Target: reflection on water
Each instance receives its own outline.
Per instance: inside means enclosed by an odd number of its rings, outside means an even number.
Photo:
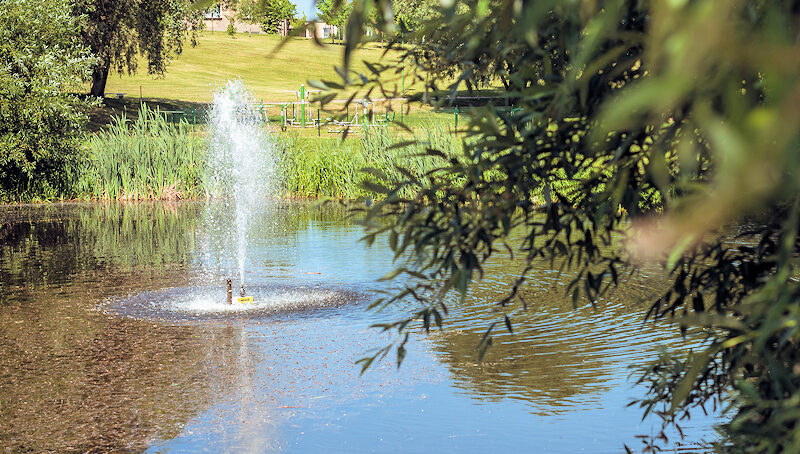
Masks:
[[[189,330],[147,326],[125,320],[109,320],[87,311],[81,301],[94,298],[91,293],[103,290],[96,287],[71,286],[53,291],[22,291],[14,303],[2,305],[0,322],[0,439],[4,448],[14,451],[72,450],[76,451],[142,449],[152,438],[172,438],[180,432],[184,421],[192,414],[206,407],[210,399],[204,387],[206,370],[195,367],[201,359],[196,346],[182,341],[194,335]]]
[[[204,207],[198,204],[118,204],[68,205],[57,204],[41,206],[20,206],[4,207],[0,213],[0,275],[3,285],[23,288],[71,283],[71,277],[107,268],[118,270],[138,269],[143,272],[168,266],[180,266],[187,263],[195,247],[195,230]],[[11,292],[7,297],[13,297],[15,292]]]
[[[653,358],[655,346],[679,343],[671,331],[641,322],[643,309],[633,302],[655,284],[641,279],[622,288],[597,307],[574,311],[562,296],[565,279],[544,263],[525,290],[530,309],[513,313],[514,334],[500,334],[481,365],[474,349],[486,326],[498,316],[486,302],[499,299],[515,266],[498,261],[464,304],[455,306],[446,330],[412,342],[407,360],[399,371],[389,360],[362,376],[353,362],[369,349],[385,345],[388,338],[368,327],[377,319],[391,319],[398,313],[368,314],[363,309],[378,279],[392,266],[387,248],[367,249],[356,241],[362,234],[339,207],[318,208],[302,203],[270,203],[248,228],[247,278],[258,306],[232,310],[224,303],[224,280],[238,272],[231,207],[223,202],[166,204],[55,205],[0,208],[0,446],[10,451],[157,451],[303,452],[402,451],[498,451],[538,446],[540,452],[615,451],[651,429],[638,410],[624,407],[641,390],[631,390],[628,366]],[[700,419],[686,429],[695,440],[708,433],[709,419]]]
[[[490,281],[482,283],[474,294],[458,311],[448,330],[434,336],[434,347],[452,372],[458,385],[464,387],[469,394],[493,400],[508,398],[525,401],[540,414],[558,414],[572,410],[603,405],[601,397],[614,384],[609,382],[619,377],[624,364],[632,364],[652,358],[655,347],[677,339],[651,324],[643,322],[641,306],[617,302],[625,294],[628,300],[642,288],[629,284],[608,295],[607,301],[598,303],[596,308],[588,307],[573,311],[569,302],[565,304],[564,289],[553,280],[558,273],[548,273],[544,266],[530,277],[538,289],[522,289],[526,300],[532,302],[530,309],[515,311],[512,316],[514,332],[499,331],[481,364],[475,348],[490,323],[497,320],[499,316],[485,301],[499,301],[506,289]],[[561,276],[566,281],[570,276]]]

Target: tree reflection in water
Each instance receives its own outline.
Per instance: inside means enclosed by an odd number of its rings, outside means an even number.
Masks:
[[[186,234],[196,223],[196,206],[187,205],[178,213],[175,206],[164,204],[135,205],[85,206],[6,207],[0,214],[0,282],[4,283],[0,292],[0,434],[4,446],[13,451],[64,451],[101,452],[144,449],[153,438],[170,438],[180,432],[187,418],[208,405],[208,372],[202,363],[210,344],[208,335],[198,337],[188,327],[166,327],[107,317],[93,309],[96,302],[107,295],[106,287],[134,289],[148,285],[156,274],[177,284],[187,279],[183,266],[192,248],[192,236]]]
[[[487,277],[474,289],[462,305],[452,301],[450,307],[454,313],[443,331],[432,331],[433,346],[452,374],[456,385],[478,398],[495,401],[507,398],[527,401],[536,414],[553,414],[600,405],[598,396],[607,391],[619,373],[620,364],[642,363],[655,357],[658,345],[675,344],[685,341],[643,319],[645,308],[639,303],[659,282],[645,274],[634,276],[595,305],[574,310],[565,293],[566,285],[573,278],[568,271],[559,272],[559,264],[541,263],[520,292],[530,307],[509,314],[513,323],[514,333],[508,333],[505,327],[496,330],[494,341],[479,364],[477,347],[488,325],[503,317],[498,308],[486,303],[501,300],[507,290],[503,285],[515,271],[510,261],[500,259],[493,262],[486,270]]]

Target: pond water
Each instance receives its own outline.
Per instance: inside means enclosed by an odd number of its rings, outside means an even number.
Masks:
[[[658,421],[641,420],[641,410],[625,406],[644,391],[634,386],[629,367],[655,358],[658,346],[682,346],[675,329],[642,322],[645,307],[637,302],[654,284],[645,276],[621,289],[596,308],[573,310],[562,292],[567,279],[543,264],[526,290],[530,308],[515,315],[516,331],[499,337],[480,365],[475,348],[486,326],[497,318],[489,303],[502,293],[515,267],[497,263],[464,304],[455,306],[445,330],[413,336],[406,360],[398,370],[391,356],[362,375],[355,361],[392,340],[369,325],[401,317],[402,311],[367,312],[366,307],[381,287],[375,280],[392,268],[392,254],[381,244],[368,248],[358,241],[363,233],[340,208],[288,202],[267,204],[248,225],[245,277],[254,305],[233,310],[225,303],[225,279],[238,276],[239,264],[230,224],[233,208],[221,202],[18,206],[0,208],[0,447],[7,451],[292,452],[617,452],[642,446],[636,436],[656,433]],[[672,450],[698,450],[697,440],[713,437],[711,417],[698,417],[683,426],[687,439],[673,442]]]

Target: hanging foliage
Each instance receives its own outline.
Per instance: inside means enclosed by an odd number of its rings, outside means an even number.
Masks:
[[[489,326],[478,348],[485,352],[497,330],[513,329],[513,314],[531,303],[520,299],[527,273],[541,260],[566,264],[573,276],[566,296],[576,304],[596,301],[644,261],[661,261],[671,284],[651,303],[649,318],[673,318],[684,332],[691,327],[706,328],[708,348],[694,352],[675,352],[646,367],[641,379],[651,390],[640,402],[645,412],[659,414],[667,425],[676,425],[698,407],[725,404],[732,419],[723,428],[722,448],[759,453],[800,450],[800,330],[800,288],[798,284],[800,179],[800,1],[719,0],[486,0],[442,1],[437,16],[415,32],[420,44],[407,47],[401,30],[393,46],[403,54],[398,64],[369,65],[370,73],[356,74],[349,67],[372,11],[382,12],[388,32],[395,21],[389,0],[355,0],[347,27],[342,83],[361,87],[358,96],[399,96],[399,78],[410,70],[423,89],[414,99],[437,106],[446,105],[458,91],[503,85],[501,108],[492,104],[470,110],[463,131],[463,155],[455,159],[433,148],[427,152],[441,161],[439,167],[421,176],[408,172],[403,179],[379,175],[370,187],[382,195],[381,201],[366,209],[367,242],[386,234],[401,266],[387,278],[404,276],[399,290],[374,303],[375,308],[411,301],[418,307],[406,318],[378,326],[399,333],[396,343],[361,361],[365,368],[394,349],[402,362],[407,335],[420,327],[426,330],[446,323],[448,293],[464,296],[493,254],[509,254],[525,266],[502,300],[485,302],[498,308],[498,321]]]

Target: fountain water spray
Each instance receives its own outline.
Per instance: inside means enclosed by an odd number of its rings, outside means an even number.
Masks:
[[[231,220],[235,225],[239,279],[244,293],[248,220],[263,206],[265,199],[274,194],[276,186],[276,166],[274,154],[274,146],[269,139],[260,116],[253,106],[253,98],[246,90],[241,80],[232,80],[215,90],[213,104],[211,108],[209,127],[210,137],[211,195],[231,198],[235,206],[235,219]]]

